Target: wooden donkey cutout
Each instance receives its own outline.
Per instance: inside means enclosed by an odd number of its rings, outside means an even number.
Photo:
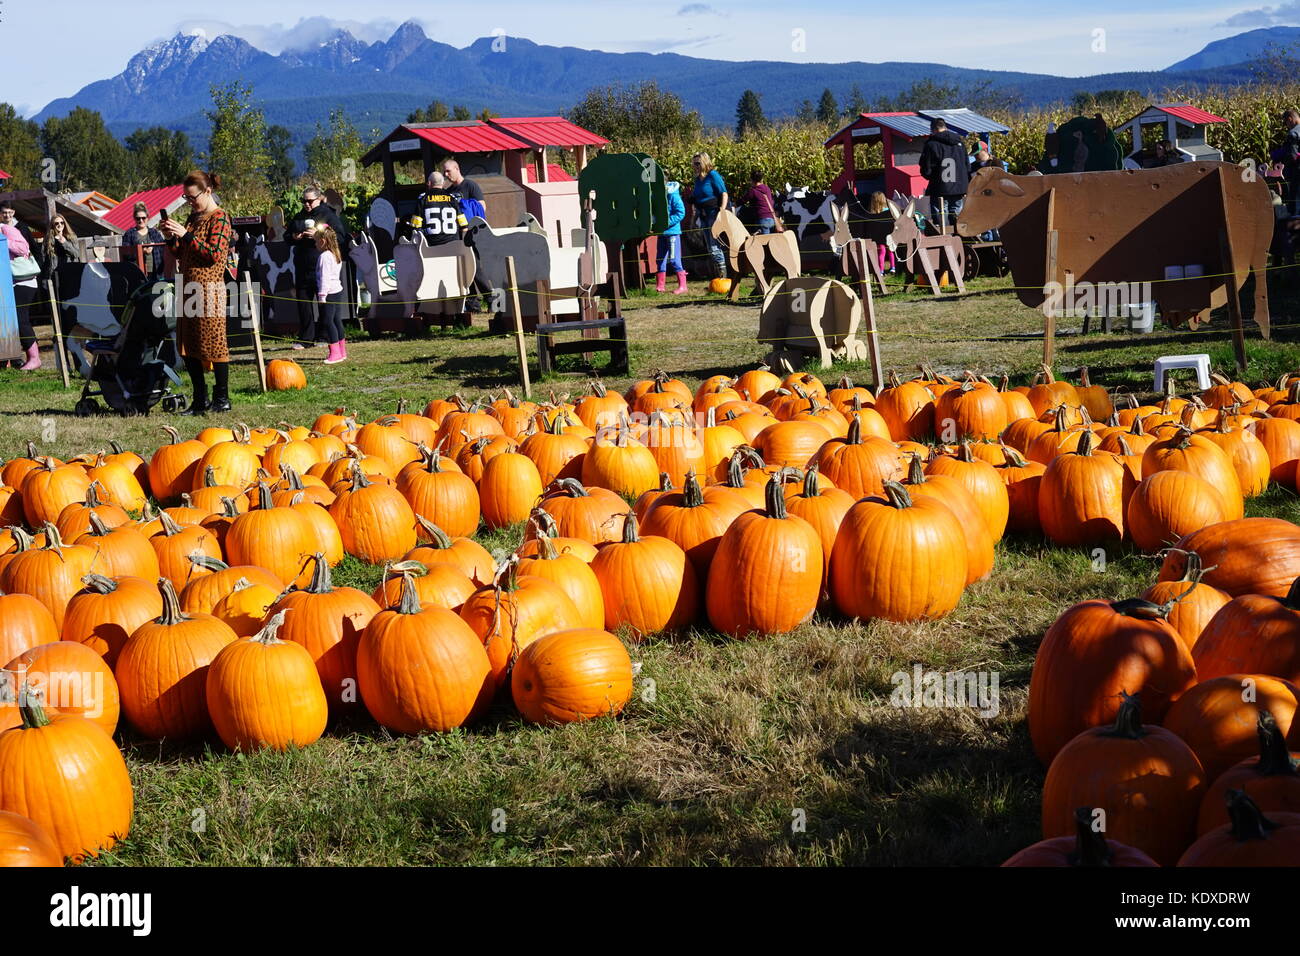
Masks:
[[[964,262],[964,250],[960,237],[952,235],[929,236],[923,235],[914,218],[915,200],[911,200],[896,221],[892,237],[896,243],[899,261],[907,272],[904,291],[919,270],[925,273],[934,296],[940,295],[937,274],[943,270],[945,261],[959,293],[965,293],[963,278]]]
[[[755,274],[758,291],[765,295],[770,288],[767,267],[769,261],[789,278],[799,277],[801,270],[801,255],[794,232],[789,230],[765,235],[751,235],[737,216],[730,209],[721,209],[712,228],[712,236],[726,247],[733,280],[729,297],[733,302],[739,298],[739,281],[745,270],[742,264]]]
[[[879,286],[880,294],[885,295],[888,291],[880,264],[879,242],[870,237],[854,237],[849,226],[850,207],[848,203],[831,203],[831,212],[834,224],[834,229],[829,241],[831,252],[841,257],[841,271],[855,282],[869,281],[874,277]],[[897,219],[897,211],[890,207]]]

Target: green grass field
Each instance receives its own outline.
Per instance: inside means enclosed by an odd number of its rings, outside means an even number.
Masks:
[[[815,620],[782,637],[739,643],[702,630],[630,646],[640,672],[633,699],[623,716],[550,730],[526,725],[503,703],[475,726],[440,736],[396,737],[366,719],[331,728],[320,742],[300,752],[230,754],[217,741],[184,747],[145,741],[119,730],[137,792],[132,835],[100,861],[107,865],[758,864],[994,865],[1039,838],[1039,798],[1043,775],[1029,747],[1025,707],[1031,665],[1041,635],[1062,609],[1082,599],[1134,597],[1154,580],[1157,562],[1128,548],[1112,549],[1102,565],[1087,553],[1011,537],[1000,545],[995,573],[969,589],[956,613],[924,626]],[[455,391],[472,398],[518,384],[513,339],[489,336],[480,328],[405,340],[356,338],[348,364],[323,367],[324,349],[300,354],[310,383],[304,392],[260,395],[250,364],[232,373],[234,412],[207,422],[310,423],[318,413],[343,404],[365,421],[393,409],[402,397],[417,406]],[[922,361],[950,374],[968,368],[1025,382],[1041,357],[1041,316],[1016,302],[1003,281],[981,280],[964,296],[893,295],[877,300],[885,365],[907,373]],[[758,309],[707,298],[694,283],[690,302],[637,294],[628,300],[633,377],[607,380],[620,388],[660,367],[693,385],[709,375],[751,368],[765,352],[755,340]],[[104,447],[110,437],[148,456],[170,422],[192,434],[195,423],[171,417],[78,419],[70,413],[76,398],[48,368],[33,376],[0,369],[0,457],[21,454],[27,441],[60,456]],[[1205,350],[1221,370],[1232,366],[1226,326],[1221,317],[1198,333],[1090,334],[1064,327],[1057,345],[1057,372],[1071,379],[1086,364],[1095,382],[1148,395],[1155,356]],[[907,708],[890,703],[894,672],[910,672],[915,662],[930,670],[996,672],[1000,690],[997,715],[981,716],[969,708]],[[1254,383],[1300,366],[1295,297],[1279,283],[1274,295],[1274,341],[1250,337],[1247,381]],[[1296,496],[1277,488],[1248,504],[1248,513],[1298,518]],[[372,589],[380,570],[347,558],[335,582]],[[537,385],[534,397],[581,392],[586,380],[575,370]],[[490,548],[511,548],[521,532],[480,536]],[[854,366],[848,372],[865,383],[870,373]]]

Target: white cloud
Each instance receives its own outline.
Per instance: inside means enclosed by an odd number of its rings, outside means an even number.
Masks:
[[[1223,26],[1232,27],[1266,27],[1276,25],[1289,25],[1300,24],[1300,2],[1293,1],[1270,7],[1265,7],[1242,11],[1229,17],[1223,22]]]
[[[677,12],[678,16],[704,15],[706,14],[717,15],[718,11],[706,4],[702,3],[689,3],[679,8]]]

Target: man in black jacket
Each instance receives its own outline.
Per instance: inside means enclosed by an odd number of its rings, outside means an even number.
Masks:
[[[303,207],[288,229],[293,244],[295,287],[300,323],[299,341],[293,348],[300,349],[315,345],[317,332],[317,280],[316,273],[319,256],[314,237],[309,231],[308,223],[329,225],[336,234],[342,255],[346,258],[347,241],[348,237],[338,213],[324,201],[322,192],[317,186],[307,186],[302,195]]]
[[[928,181],[926,194],[931,200],[931,219],[942,232],[947,224],[955,221],[962,207],[970,178],[969,158],[962,138],[948,129],[945,121],[940,117],[931,122],[931,134],[922,149],[920,160],[920,172]]]

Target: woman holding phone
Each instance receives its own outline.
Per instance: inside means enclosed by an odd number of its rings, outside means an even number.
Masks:
[[[226,337],[226,274],[234,228],[230,216],[217,205],[213,191],[220,186],[220,177],[214,173],[195,170],[184,179],[184,195],[192,210],[184,226],[170,218],[160,221],[161,230],[175,252],[184,284],[176,293],[183,297],[178,328],[181,352],[192,382],[194,396],[190,408],[182,414],[200,416],[209,411],[222,412],[231,410],[228,391],[229,352]],[[204,363],[211,363],[214,381],[210,405],[204,378]]]

